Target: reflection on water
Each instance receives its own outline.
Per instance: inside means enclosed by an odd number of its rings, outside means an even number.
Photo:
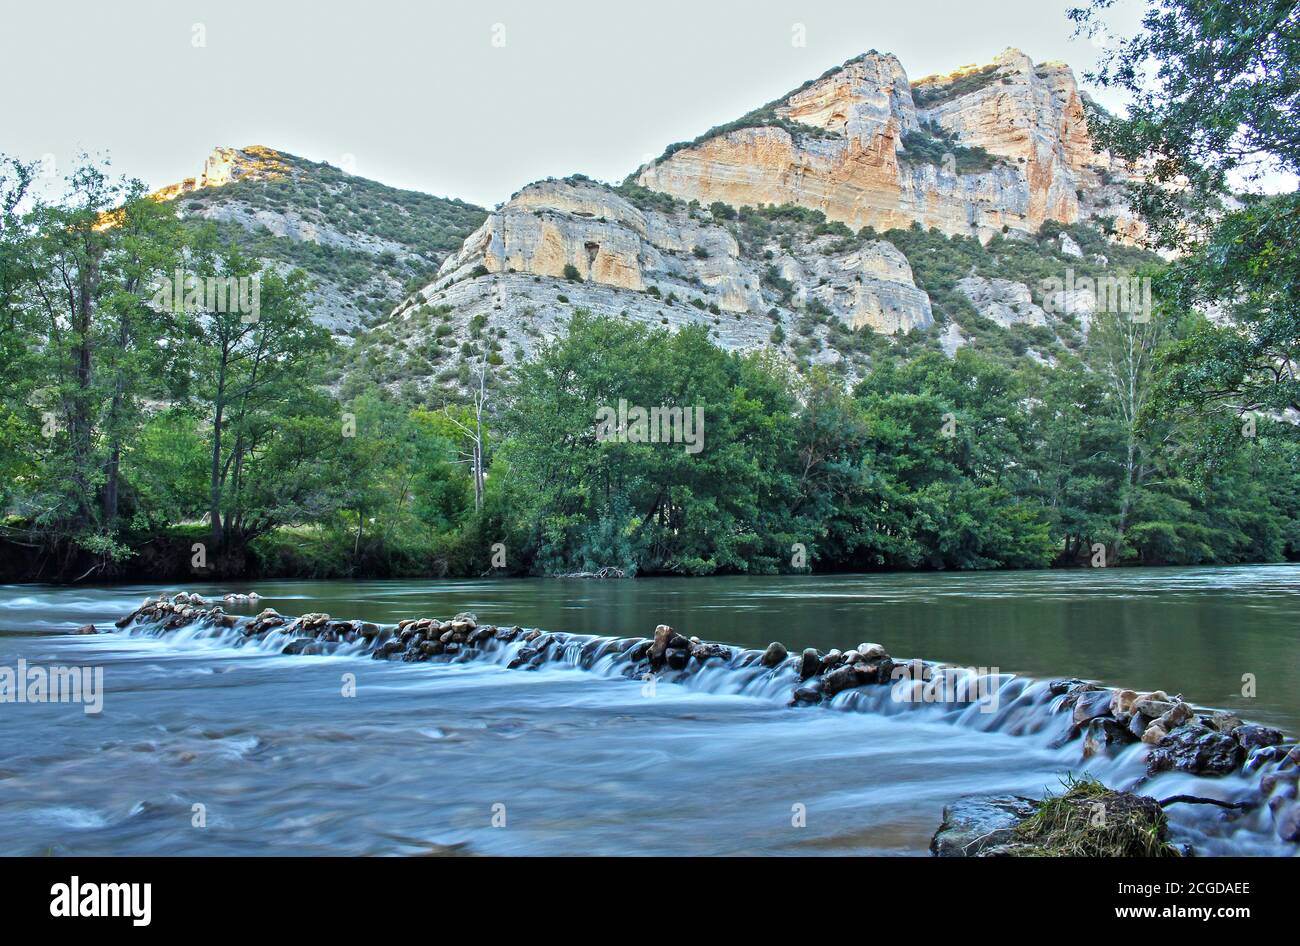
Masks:
[[[493,664],[413,665],[342,656],[282,656],[214,640],[181,642],[119,635],[68,637],[48,633],[93,621],[105,625],[154,588],[72,589],[0,588],[0,663],[103,664],[107,698],[98,717],[66,705],[0,705],[0,853],[659,853],[923,853],[945,803],[962,794],[992,790],[1039,794],[1067,770],[1080,771],[1078,744],[1051,750],[1046,738],[977,731],[928,718],[786,708],[781,701],[663,684],[647,699],[640,682],[554,667],[524,673]],[[895,575],[634,581],[314,582],[258,584],[263,602],[289,614],[314,610],[383,622],[473,609],[483,620],[606,635],[647,635],[661,621],[700,637],[757,647],[777,638],[793,648],[881,641],[891,652],[1044,677],[1068,675],[1181,691],[1190,699],[1299,732],[1300,570],[1287,567],[954,575]],[[1204,841],[1212,849],[1265,853],[1275,850],[1267,835],[1245,827]],[[1132,753],[1098,765],[1109,782],[1121,782],[1141,771]],[[1203,826],[1190,813],[1178,815],[1184,836],[1198,840]],[[1257,675],[1257,699],[1240,696],[1243,673]],[[807,827],[791,826],[795,805],[807,806]],[[356,697],[341,695],[345,674],[357,676]],[[491,826],[495,805],[504,805],[505,827]],[[191,826],[201,804],[207,827]],[[1180,776],[1162,776],[1173,794]]]

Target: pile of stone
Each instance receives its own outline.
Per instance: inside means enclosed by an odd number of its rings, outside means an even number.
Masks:
[[[896,663],[881,644],[867,642],[847,651],[806,649],[795,658],[777,641],[762,651],[745,650],[682,635],[666,624],[657,626],[652,639],[591,638],[534,629],[481,625],[475,615],[465,611],[448,620],[425,618],[402,620],[390,628],[363,621],[334,620],[326,613],[310,613],[291,619],[268,607],[252,618],[226,614],[222,607],[197,595],[183,593],[151,599],[115,623],[122,628],[136,621],[157,624],[161,632],[200,622],[236,630],[249,639],[275,633],[285,636],[285,653],[320,653],[335,645],[364,641],[372,658],[415,661],[471,659],[501,644],[520,644],[509,656],[508,668],[532,669],[562,657],[580,640],[578,659],[585,667],[604,654],[615,656],[625,676],[691,671],[715,660],[740,672],[752,667],[791,679],[793,690],[790,705],[815,705],[853,688],[883,686],[894,682]],[[1049,684],[1056,711],[1069,713],[1069,726],[1059,744],[1082,737],[1084,759],[1141,742],[1148,746],[1147,769],[1150,775],[1173,770],[1201,776],[1218,776],[1275,763],[1261,780],[1259,802],[1267,802],[1275,816],[1281,838],[1300,841],[1300,746],[1286,743],[1280,730],[1247,723],[1230,713],[1197,711],[1179,695],[1107,688],[1074,678]],[[934,667],[914,661],[924,680],[933,677]]]
[[[1070,712],[1072,724],[1066,739],[1082,734],[1084,759],[1139,741],[1151,747],[1147,757],[1148,774],[1176,770],[1198,775],[1226,775],[1246,765],[1254,770],[1264,763],[1298,752],[1295,747],[1283,749],[1284,735],[1274,728],[1245,723],[1235,715],[1220,711],[1205,713],[1195,709],[1179,695],[1172,696],[1159,690],[1141,694],[1129,689],[1111,689],[1075,679],[1050,683],[1050,693],[1063,697],[1058,708]]]
[[[846,690],[863,686],[888,684],[892,682],[895,663],[881,644],[864,642],[855,648],[842,652],[834,648],[823,655],[813,648],[805,649],[798,660],[800,684],[793,693],[791,704],[815,704]]]

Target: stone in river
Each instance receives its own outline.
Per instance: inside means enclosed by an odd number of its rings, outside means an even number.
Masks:
[[[1090,721],[1085,733],[1083,756],[1086,759],[1108,750],[1112,747],[1129,744],[1137,740],[1124,724],[1112,719],[1099,717]]]
[[[1147,758],[1148,773],[1152,774],[1173,769],[1199,775],[1223,775],[1235,771],[1242,763],[1245,753],[1241,745],[1232,737],[1198,725],[1189,724],[1169,733],[1157,743]]]
[[[1247,724],[1236,727],[1232,732],[1236,739],[1248,750],[1265,747],[1275,746],[1283,741],[1283,734],[1278,730],[1255,724]]]
[[[771,668],[777,666],[786,660],[788,656],[788,652],[784,645],[779,642],[772,642],[768,646],[760,658],[760,662],[763,666]]]
[[[943,822],[931,840],[930,847],[932,854],[943,857],[971,857],[977,855],[984,849],[1013,841],[1015,827],[1035,812],[1037,804],[1029,798],[1011,795],[990,796],[973,796],[960,799],[943,808]]]
[[[1081,692],[1074,706],[1072,720],[1077,725],[1082,725],[1093,719],[1109,713],[1113,695],[1107,689]]]
[[[800,657],[800,680],[806,680],[810,677],[814,677],[822,671],[822,659],[813,647],[807,647]]]

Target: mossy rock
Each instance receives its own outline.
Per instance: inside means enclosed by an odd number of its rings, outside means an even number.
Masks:
[[[1066,790],[1036,802],[1011,796],[965,799],[944,809],[944,821],[931,843],[932,852],[940,856],[1019,857],[1178,857],[1182,853],[1168,841],[1168,824],[1163,809],[1154,798],[1109,789],[1094,779],[1066,779]]]

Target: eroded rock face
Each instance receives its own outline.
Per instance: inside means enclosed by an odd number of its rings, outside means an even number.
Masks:
[[[1047,323],[1045,311],[1034,303],[1029,287],[1022,283],[1004,279],[969,276],[957,282],[956,288],[967,297],[978,312],[985,317],[1006,329],[1018,323],[1044,327]]]
[[[1117,198],[1124,171],[1116,164],[1093,152],[1079,92],[1071,70],[1061,63],[1034,64],[1023,52],[1009,48],[983,69],[973,67],[911,83],[897,57],[869,52],[783,100],[774,111],[777,119],[810,127],[806,134],[785,124],[740,128],[685,147],[639,171],[639,184],[687,199],[742,205],[791,203],[820,210],[855,229],[869,224],[881,230],[918,223],[947,232],[986,239],[1004,230],[1032,232],[1048,219],[1069,223],[1104,213],[1122,218],[1122,201]],[[958,145],[983,148],[998,160],[990,167],[960,173],[955,165],[907,153],[907,133],[925,133],[927,128],[954,135]],[[1125,217],[1117,224],[1124,233],[1133,225]]]
[[[593,183],[572,181],[545,181],[529,185],[489,218],[441,268],[431,291],[438,291],[482,269],[489,273],[514,272],[561,278],[576,272],[578,280],[642,292],[653,284],[665,292],[699,295],[702,288],[723,311],[749,311],[761,306],[758,274],[740,263],[737,242],[725,228],[700,223],[684,215],[670,220],[662,214],[641,211],[609,188]]]
[[[435,281],[409,299],[393,313],[397,319],[425,304],[449,306],[458,312],[487,309],[505,333],[506,351],[527,356],[540,340],[557,335],[567,314],[578,307],[671,328],[704,322],[719,345],[732,351],[769,347],[774,325],[791,334],[799,315],[816,304],[849,328],[891,333],[929,327],[934,321],[929,296],[916,286],[907,257],[885,240],[854,242],[847,248],[828,235],[784,246],[774,242],[747,257],[730,230],[704,209],[642,210],[610,187],[582,179],[542,181],[526,187],[487,219],[442,266]],[[784,299],[763,280],[768,269],[790,285],[790,298]],[[838,358],[828,349],[821,357]]]

